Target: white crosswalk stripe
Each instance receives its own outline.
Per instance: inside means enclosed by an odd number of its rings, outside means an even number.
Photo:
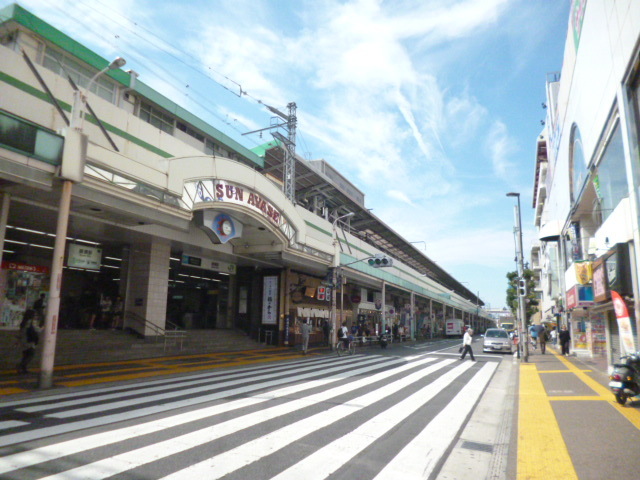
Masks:
[[[378,465],[367,477],[382,480],[396,478],[426,478],[452,442],[494,373],[497,363],[485,363],[480,369],[470,362],[463,363],[426,354],[408,358],[373,356],[310,360],[255,370],[252,375],[242,371],[213,375],[200,374],[167,381],[145,383],[128,390],[98,389],[83,395],[94,405],[86,408],[72,396],[56,395],[55,401],[47,402],[46,397],[14,410],[40,416],[44,426],[18,424],[0,439],[0,477],[56,480],[99,479],[111,477],[181,479],[205,478],[308,479],[341,478],[341,471],[357,456],[366,456],[370,449],[383,448],[390,432],[405,428],[417,411],[434,408],[433,416],[419,433],[413,432],[401,446],[395,446],[386,465]],[[292,456],[291,447],[299,443],[309,447]],[[127,412],[112,413],[123,401],[127,406]],[[66,420],[82,415],[97,416],[79,421]],[[80,410],[84,413],[64,415]],[[198,382],[209,382],[198,387]]]

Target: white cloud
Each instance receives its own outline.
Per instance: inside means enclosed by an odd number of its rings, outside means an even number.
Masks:
[[[387,190],[387,195],[392,198],[398,200],[411,206],[414,207],[416,206],[407,195],[406,193],[401,191],[395,190],[389,190],[388,192]]]
[[[507,127],[502,121],[495,121],[488,133],[485,146],[489,153],[492,162],[494,174],[498,177],[507,180],[514,177],[515,172],[514,170],[515,164],[513,156],[518,150],[515,140],[509,136]]]

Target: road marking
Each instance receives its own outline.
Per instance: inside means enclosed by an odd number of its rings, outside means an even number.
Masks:
[[[304,480],[327,479],[332,474],[401,422],[405,420],[468,369],[471,364],[462,364],[439,377],[431,383],[399,402],[390,409],[379,414],[362,424],[351,432],[319,449],[299,462],[275,476],[271,480]],[[183,478],[206,478],[201,476],[194,476],[190,477],[176,477],[176,480]]]
[[[555,415],[535,364],[520,364],[520,375],[518,425],[518,439],[517,480],[544,480],[552,478],[567,480],[578,480],[578,478]]]
[[[325,402],[329,399],[355,390],[362,387],[396,375],[401,372],[435,361],[427,358],[420,362],[401,366],[397,369],[389,370],[342,385],[283,404],[248,414],[160,442],[50,476],[46,480],[62,480],[86,478],[96,479],[108,477],[195,447],[214,440],[260,424],[267,421],[316,404]],[[285,427],[291,430],[285,438],[292,443],[305,429],[318,424],[324,426],[332,421],[324,411],[298,422],[296,428]],[[415,382],[417,376],[425,376],[449,365],[450,361],[444,360],[439,363],[421,370],[379,389],[373,392],[386,391],[387,395],[394,393],[411,377]],[[376,395],[371,393],[334,408],[343,410],[345,417],[357,409],[364,408],[363,399]],[[278,393],[278,397],[290,396],[293,392],[317,387],[317,383],[311,382],[302,385],[287,387]],[[221,475],[223,468],[207,471],[206,476],[198,475],[190,476],[193,466],[186,468],[189,472],[185,478],[200,478],[213,479],[213,475]],[[258,439],[241,447],[248,451],[250,456],[257,455],[254,446]],[[176,425],[175,418],[150,423],[158,423],[167,428]],[[229,410],[231,403],[215,407],[221,412]],[[270,451],[276,450],[274,444],[269,443]],[[100,439],[92,439],[93,446]],[[277,392],[271,392],[270,399]],[[214,458],[229,454],[226,452]],[[318,421],[311,420],[316,416]],[[233,461],[224,464],[230,465]]]
[[[73,398],[66,401],[50,402],[46,404],[19,408],[18,411],[29,413],[43,412],[48,410],[72,407],[78,405],[84,406],[89,402],[103,402],[114,399],[121,400],[126,396],[138,396],[148,393],[156,393],[166,390],[175,390],[180,389],[180,396],[191,391],[184,388],[195,385],[205,389],[211,389],[211,385],[203,386],[206,381],[216,382],[217,388],[246,383],[245,377],[252,377],[252,382],[265,378],[274,377],[278,374],[286,374],[292,370],[292,365],[284,365],[268,369],[261,369],[259,375],[255,370],[244,372],[238,371],[227,374],[218,372],[191,376],[178,379],[175,378],[147,384],[142,388],[133,389],[129,385],[125,390],[121,387],[111,393],[79,398],[66,394],[63,398]],[[317,362],[313,361],[303,365],[296,371],[301,372],[314,369],[327,362]],[[97,411],[108,409],[110,404],[102,404]],[[368,357],[372,360],[364,360],[360,357],[359,362],[369,361],[374,362],[374,357]],[[88,394],[94,394],[100,390],[91,390]],[[341,365],[335,369],[345,368]],[[44,400],[51,400],[50,396]],[[146,397],[144,401],[150,401]],[[335,366],[335,362],[330,362]],[[49,415],[54,417],[57,415]]]
[[[605,401],[609,401],[609,399],[604,398],[600,396],[552,396],[548,398],[551,401]]]
[[[2,430],[10,428],[14,428],[20,426],[29,425],[29,423],[15,420],[9,420],[7,421],[1,421],[0,424],[0,430]]]
[[[191,407],[197,403],[204,403],[235,395],[245,395],[250,392],[273,387],[292,382],[308,380],[322,374],[317,372],[312,372],[299,375],[280,377],[274,380],[250,385],[230,390],[220,391],[207,395],[150,406],[94,418],[83,420],[11,434],[0,436],[0,446],[9,445],[60,434],[134,419],[185,407]],[[370,371],[371,366],[339,373],[335,376],[330,378],[346,378],[353,375],[357,372],[362,373]],[[402,361],[394,358],[380,365],[380,369]]]
[[[570,370],[539,370],[538,372],[539,374],[556,373],[575,373],[574,371]],[[579,370],[579,371],[587,373],[592,372],[592,370],[588,369],[581,369],[583,370]]]
[[[484,365],[482,369],[474,376],[433,420],[387,464],[374,480],[387,480],[428,478],[441,457],[454,439],[469,413],[475,406],[477,400],[482,394],[498,365],[492,362]]]
[[[80,416],[88,414],[94,414],[127,407],[134,408],[142,402],[147,403],[158,401],[164,402],[177,397],[181,397],[198,394],[212,390],[212,388],[220,389],[248,383],[246,378],[235,379],[219,382],[214,386],[211,385],[199,386],[146,396],[141,399],[136,397],[123,400],[89,406],[46,415],[49,417],[58,418],[68,418]],[[311,365],[298,368],[295,373],[310,371],[308,375],[313,376],[318,375],[316,365]],[[267,373],[255,376],[250,380],[253,382],[272,379],[277,376],[267,370]],[[27,412],[32,412],[44,409],[58,408],[59,404],[55,404],[48,406],[42,406],[30,407],[19,410]],[[350,357],[361,363],[372,363],[380,360],[380,357]],[[327,373],[344,370],[345,366],[343,363],[336,363],[333,367],[327,370]],[[191,403],[201,403],[198,398],[192,398]],[[132,391],[132,395],[137,395],[141,392]],[[122,393],[115,398],[121,399],[123,395]],[[280,375],[287,375],[287,372],[281,372]],[[90,401],[97,401],[101,398],[97,398]],[[201,382],[195,382],[196,385],[201,384]]]
[[[343,378],[360,375],[370,370],[369,366],[358,369],[353,369],[343,376],[332,376],[282,388],[262,394],[231,401],[197,410],[179,414],[144,423],[71,440],[3,457],[0,463],[0,474],[46,461],[78,453],[95,448],[163,430],[180,424],[184,424],[271,400],[288,396],[337,381]],[[426,357],[424,360],[390,369],[320,393],[321,399],[325,401],[332,396],[336,396],[384,379],[435,360]],[[215,426],[217,434],[221,435],[224,427],[241,428],[239,423],[253,417],[245,416]],[[254,414],[266,421],[265,411],[260,411]],[[291,412],[291,403],[286,403],[286,413]],[[298,377],[291,377],[289,381],[296,381]],[[392,366],[398,361],[393,361],[387,366]],[[176,449],[175,442],[171,448]]]

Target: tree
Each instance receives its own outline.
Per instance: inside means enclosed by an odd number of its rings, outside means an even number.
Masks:
[[[524,269],[524,276],[527,288],[526,295],[524,299],[526,307],[526,318],[525,325],[529,325],[529,318],[538,311],[538,299],[535,293],[535,289],[534,272],[529,269]],[[515,270],[514,272],[509,272],[505,275],[508,281],[508,287],[506,291],[506,302],[515,318],[518,318],[518,281],[519,279],[518,274]]]

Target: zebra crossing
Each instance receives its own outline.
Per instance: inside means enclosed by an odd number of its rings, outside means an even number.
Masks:
[[[0,479],[69,479],[137,478],[190,479],[246,479],[403,478],[429,478],[467,418],[497,368],[498,362],[472,363],[427,354],[404,358],[385,356],[322,357],[283,364],[206,373],[126,385],[90,389],[0,404]]]

